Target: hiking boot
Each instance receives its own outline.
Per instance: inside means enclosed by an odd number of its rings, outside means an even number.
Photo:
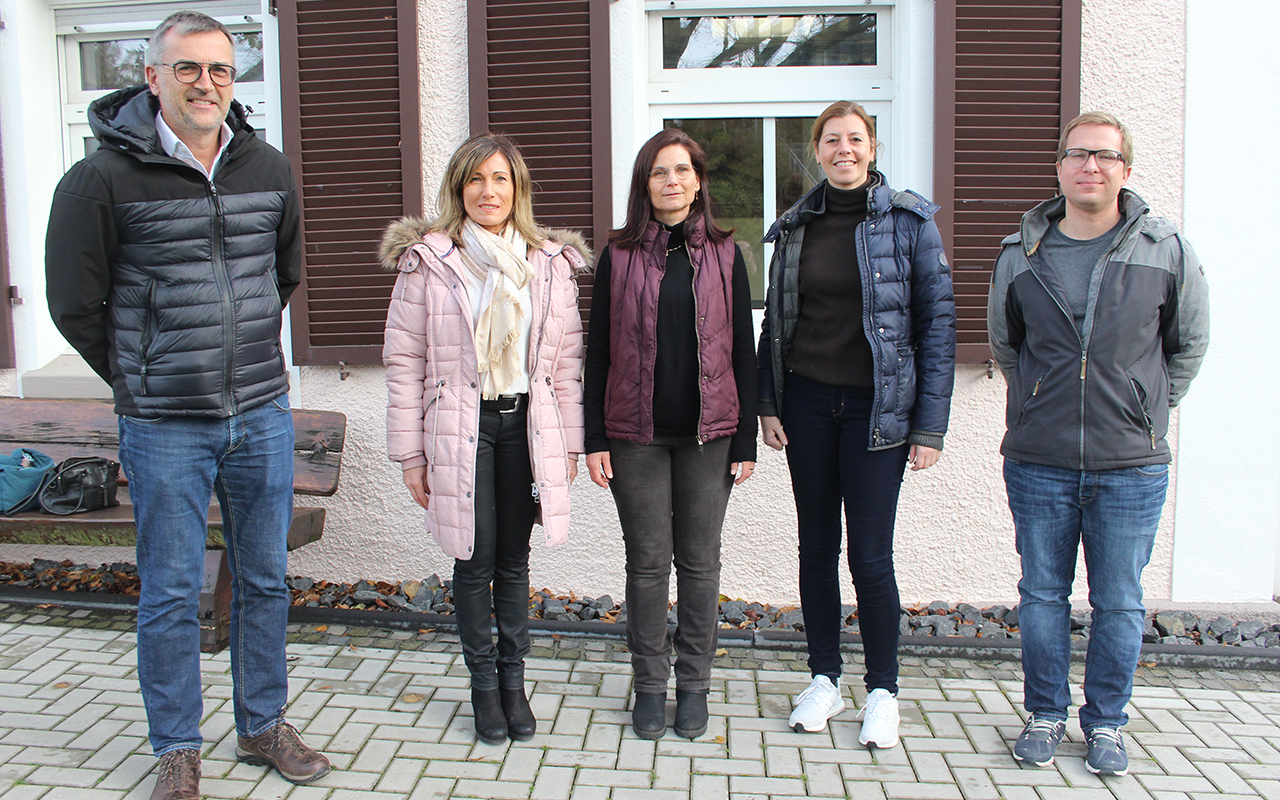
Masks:
[[[666,730],[666,718],[665,713],[666,693],[637,692],[632,712],[633,728],[637,736],[643,739],[652,740],[661,738]]]
[[[511,739],[518,741],[527,741],[533,738],[536,731],[536,720],[528,702],[523,686],[499,690],[502,708],[507,724],[507,731]]]
[[[788,723],[791,728],[798,732],[820,732],[825,728],[828,720],[842,712],[846,707],[837,684],[824,674],[813,677],[810,685],[798,696]]]
[[[166,753],[159,759],[157,782],[149,800],[200,800],[199,785],[201,770],[201,761],[199,751],[195,749],[178,749]]]
[[[867,746],[874,744],[877,748],[888,749],[896,746],[899,741],[898,730],[900,719],[897,697],[885,689],[878,688],[869,693],[867,701],[858,713],[857,718],[863,720],[859,738],[860,743]]]
[[[252,765],[273,767],[287,781],[297,784],[311,783],[330,772],[330,764],[327,758],[304,743],[296,729],[283,720],[262,734],[249,738],[239,736],[237,741],[236,756],[239,761]]]
[[[692,739],[702,735],[707,731],[708,723],[707,690],[695,691],[678,689],[676,694],[677,704],[674,726],[675,733],[679,736]]]
[[[1065,733],[1065,721],[1036,715],[1032,713],[1014,745],[1013,757],[1017,760],[1039,767],[1047,766],[1053,763],[1055,751]]]
[[[1119,728],[1107,726],[1098,726],[1085,732],[1087,745],[1086,766],[1090,772],[1101,775],[1122,776],[1128,773],[1128,759]]]

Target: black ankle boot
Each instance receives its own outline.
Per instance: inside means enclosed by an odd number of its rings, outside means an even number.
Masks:
[[[666,730],[666,719],[665,714],[666,692],[659,693],[637,692],[632,714],[634,731],[639,738],[653,740],[661,738]]]
[[[484,743],[494,745],[501,744],[507,740],[508,732],[507,723],[503,710],[499,690],[479,690],[473,687],[471,691],[471,696],[477,737]]]
[[[501,705],[505,716],[507,727],[507,732],[512,739],[518,741],[529,741],[536,732],[536,721],[525,694],[523,687],[507,689],[500,689]]]
[[[708,726],[707,690],[678,690],[676,694],[677,706],[674,727],[675,733],[679,736],[692,739],[705,733]]]

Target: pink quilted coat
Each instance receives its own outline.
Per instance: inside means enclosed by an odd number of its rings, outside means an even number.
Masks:
[[[447,555],[465,561],[471,557],[474,538],[474,488],[480,401],[473,327],[464,266],[454,243],[445,233],[428,233],[429,222],[407,217],[389,226],[379,251],[385,270],[399,270],[388,313],[383,356],[388,389],[387,440],[390,459],[405,468],[427,465],[430,502],[425,514],[426,527]],[[567,542],[569,523],[569,465],[584,449],[582,390],[583,341],[575,273],[586,268],[590,252],[579,235],[569,231],[543,231],[547,241],[528,253],[534,272],[529,358],[530,394],[528,427],[531,464],[540,499],[539,516],[548,545]]]

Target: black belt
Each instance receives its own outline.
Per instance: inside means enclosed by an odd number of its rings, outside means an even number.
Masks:
[[[503,395],[493,399],[481,399],[481,410],[496,411],[500,413],[515,413],[524,411],[527,407],[528,395],[523,393],[516,395]]]

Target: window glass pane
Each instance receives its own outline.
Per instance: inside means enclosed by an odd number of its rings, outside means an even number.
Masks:
[[[826,177],[814,156],[811,135],[811,128],[816,118],[786,118],[778,117],[775,124],[776,188],[776,208],[779,215],[786,211],[808,191]],[[877,169],[877,162],[873,161],[869,169]],[[877,117],[872,116],[873,124]]]
[[[763,120],[756,118],[721,119],[669,119],[664,121],[664,126],[682,129],[702,146],[707,155],[708,165],[707,183],[711,189],[712,203],[711,211],[718,225],[725,229],[735,228],[734,239],[741,245],[752,291],[752,297],[758,306],[763,303],[765,274],[764,250],[760,241],[763,236],[763,161],[764,145]]]
[[[143,38],[105,41],[88,41],[80,43],[81,79],[81,89],[86,91],[103,90],[112,90],[146,83],[145,68],[147,39]]]
[[[876,13],[846,15],[828,14],[787,16],[671,17],[663,18],[663,60],[665,69],[734,68],[807,66],[863,66],[876,64]]]
[[[81,89],[87,91],[112,90],[146,83],[145,70],[147,38],[80,42],[81,70],[82,76]],[[238,83],[263,81],[262,32],[257,32],[233,33]]]
[[[263,80],[263,49],[262,32],[233,33],[233,39],[235,43],[235,65],[237,69],[236,81],[240,83],[253,82],[259,82]]]

